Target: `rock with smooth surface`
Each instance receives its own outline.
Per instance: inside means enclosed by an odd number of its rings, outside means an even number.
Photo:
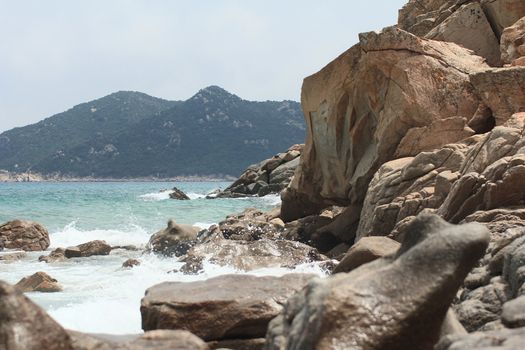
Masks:
[[[525,3],[521,0],[481,0],[481,4],[488,19],[498,38],[500,38],[505,28],[512,26],[515,22],[525,15]]]
[[[506,64],[512,64],[516,60],[520,58],[525,56],[525,17],[522,18],[512,25],[512,26],[505,28],[501,37],[500,47],[501,55],[501,60]]]
[[[365,237],[361,239],[350,248],[335,269],[333,273],[345,272],[349,272],[362,265],[388,255],[393,254],[399,249],[400,245],[401,244],[387,237],[375,236]]]
[[[506,327],[511,328],[525,327],[525,295],[507,302],[503,305],[502,314],[501,318],[503,323]]]
[[[15,287],[4,282],[0,281],[0,342],[2,350],[39,350],[43,349],[50,350],[74,350],[70,342],[70,338],[66,331],[39,307],[22,294],[22,292]]]
[[[488,230],[479,224],[451,225],[434,215],[420,215],[411,224],[402,246],[394,256],[384,257],[362,266],[346,274],[337,274],[326,279],[313,280],[303,290],[288,301],[281,314],[270,323],[267,335],[267,350],[299,349],[303,350],[316,349],[399,349],[430,350],[438,340],[447,311],[466,275],[483,255],[489,240]]]
[[[472,133],[466,126],[474,117],[480,106],[480,100],[469,80],[469,75],[487,68],[482,58],[456,44],[423,39],[395,27],[389,27],[381,31],[360,34],[360,43],[342,54],[319,72],[305,79],[303,84],[301,101],[308,127],[306,143],[299,166],[290,185],[282,194],[281,216],[285,222],[316,213],[332,204],[347,206],[355,203],[358,212],[364,199],[368,185],[381,165],[396,158],[414,156],[423,151],[439,148],[445,144],[458,141]],[[409,133],[420,135],[419,141],[404,139]],[[430,134],[422,128],[434,125]],[[433,133],[440,136],[434,138]]]
[[[47,249],[49,247],[50,241],[48,231],[41,225],[35,222],[20,220],[14,220],[0,225],[0,240],[3,240],[3,247],[9,249],[20,249],[26,251],[39,251]]]
[[[191,282],[166,282],[149,288],[141,302],[142,328],[146,331],[156,329],[185,329],[207,341],[242,338],[244,339],[264,337],[269,321],[280,313],[282,309],[282,304],[294,293],[299,290],[312,279],[313,275],[303,274],[291,274],[280,277],[258,277],[247,275],[224,275],[203,281]]]
[[[43,292],[47,293],[54,292],[59,292],[63,289],[56,279],[53,278],[44,272],[38,272],[30,276],[23,278],[14,286],[23,292]]]

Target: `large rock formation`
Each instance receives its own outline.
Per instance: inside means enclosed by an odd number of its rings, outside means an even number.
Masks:
[[[294,293],[302,288],[314,276],[303,274],[290,274],[282,277],[258,277],[247,275],[226,275],[203,281],[185,283],[177,282],[166,282],[149,288],[141,303],[142,324],[143,330],[166,329],[185,329],[208,341],[259,338],[264,337],[269,321],[280,313],[282,309],[282,304]]]
[[[422,39],[402,30],[390,26],[379,33],[372,32],[360,35],[360,42],[317,73],[305,79],[302,91],[302,104],[308,127],[307,139],[299,167],[290,185],[283,193],[282,217],[286,222],[313,213],[330,204],[350,205],[355,203],[357,212],[365,196],[367,187],[374,174],[384,162],[397,158],[415,155],[422,151],[434,149],[445,144],[458,141],[475,133],[469,124],[475,118],[481,102],[469,80],[469,74],[488,68],[482,59],[456,44]],[[437,137],[427,137],[432,133],[437,133]]]
[[[3,247],[10,249],[21,249],[27,251],[39,251],[47,249],[50,243],[48,231],[41,225],[35,222],[20,220],[14,220],[0,225],[0,241],[3,241]]]
[[[273,157],[248,167],[239,178],[223,191],[213,195],[208,198],[233,198],[251,196],[264,196],[273,193],[279,193],[288,186],[299,163],[300,156],[303,149],[303,145],[297,144],[290,147],[286,152],[280,153]]]
[[[405,240],[396,255],[383,258],[362,266],[347,274],[337,274],[327,279],[314,281],[288,301],[282,313],[270,323],[267,336],[267,349],[392,349],[432,349],[439,338],[443,322],[450,304],[468,272],[483,255],[488,243],[488,230],[478,224],[455,226],[448,224],[436,216],[422,215],[410,225]]]
[[[501,58],[504,64],[520,65],[522,66],[525,65],[523,58],[525,56],[525,16],[520,19],[513,25],[505,29],[501,37],[501,43],[500,47],[501,53]]]

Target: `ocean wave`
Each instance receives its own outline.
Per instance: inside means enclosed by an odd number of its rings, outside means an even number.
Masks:
[[[82,230],[76,227],[77,222],[73,221],[60,230],[50,234],[51,245],[50,248],[65,247],[72,246],[95,240],[104,240],[109,244],[113,246],[118,245],[131,245],[129,244],[140,246],[146,244],[149,239],[150,235],[145,229],[137,225],[130,225],[123,229],[102,229]]]
[[[198,222],[196,222],[192,225],[198,227],[201,229],[207,229],[211,226],[215,224],[215,223]]]
[[[206,197],[206,195],[204,194],[197,193],[191,192],[186,193],[186,195],[192,200],[197,199],[201,199]]]

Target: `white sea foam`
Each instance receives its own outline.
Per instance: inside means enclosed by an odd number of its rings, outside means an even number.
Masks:
[[[211,226],[215,224],[215,223],[198,222],[196,222],[192,225],[198,227],[201,229],[207,229]]]
[[[170,194],[174,192],[171,190],[166,190],[164,191],[156,192],[144,194],[139,196],[142,200],[147,201],[160,201],[170,199]]]
[[[74,246],[83,243],[94,240],[104,240],[109,244],[113,246],[118,245],[131,245],[129,244],[140,246],[145,244],[149,239],[150,235],[146,230],[139,226],[135,225],[130,225],[124,229],[105,229],[83,230],[76,228],[77,223],[74,221],[67,225],[61,230],[50,234],[51,248]]]
[[[205,194],[201,194],[193,192],[186,193],[186,195],[192,200],[197,199],[201,199],[206,197],[206,195]]]

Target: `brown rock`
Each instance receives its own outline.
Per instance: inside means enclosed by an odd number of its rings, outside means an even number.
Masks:
[[[228,350],[228,349],[235,350],[263,350],[265,345],[265,338],[256,338],[252,339],[230,339],[218,341],[212,341],[207,344],[213,349],[217,349]]]
[[[340,262],[336,267],[333,273],[348,272],[362,265],[388,255],[394,254],[400,247],[401,244],[387,237],[371,236],[373,237],[364,237],[351,247]]]
[[[314,276],[302,274],[291,274],[280,277],[258,277],[247,275],[226,275],[203,281],[183,283],[179,282],[166,282],[149,288],[141,302],[142,326],[144,330],[161,329],[183,329],[188,330],[207,341],[242,338],[260,338],[265,336],[268,322],[282,310],[282,303],[295,292],[303,287]]]
[[[511,26],[522,17],[525,16],[525,3],[521,0],[481,0],[481,3],[489,21],[498,38],[500,38],[504,29]]]
[[[503,125],[514,113],[525,112],[525,67],[512,67],[508,68],[500,68],[490,69],[470,75],[470,79],[473,85],[485,104],[490,108],[496,121],[496,125]]]
[[[25,251],[38,251],[47,249],[50,243],[48,231],[41,225],[35,222],[19,220],[14,220],[0,225],[0,240],[3,240],[4,247],[8,249],[21,249]]]
[[[200,261],[206,259],[215,264],[222,266],[230,266],[242,271],[249,271],[262,268],[275,267],[294,267],[301,264],[314,261],[324,261],[328,259],[319,253],[316,249],[302,243],[288,240],[276,240],[262,239],[254,241],[231,240],[225,239],[214,239],[194,246],[188,251],[185,261],[190,259],[190,263],[186,268],[193,272],[196,269],[190,267],[193,261]]]
[[[516,328],[525,326],[525,295],[508,302],[503,305],[501,318],[504,325],[509,328]]]
[[[39,257],[39,261],[42,261],[48,263],[62,262],[68,259],[65,255],[65,249],[61,248],[58,248],[54,250],[47,256],[43,256],[43,255]]]
[[[190,198],[182,191],[176,187],[174,187],[171,191],[169,195],[169,196],[171,199],[184,200],[190,200]]]
[[[438,340],[450,305],[468,272],[484,254],[489,239],[487,230],[478,224],[455,226],[448,224],[434,215],[420,215],[411,225],[405,240],[396,255],[382,258],[361,266],[349,273],[337,274],[325,279],[314,279],[299,293],[289,299],[280,315],[269,323],[266,349],[385,349],[394,350],[399,349],[430,350]]]
[[[56,279],[53,278],[44,272],[38,272],[30,276],[23,278],[14,286],[23,292],[31,292],[35,291],[40,292],[58,292],[62,291],[62,287],[58,284]]]
[[[197,227],[189,225],[176,223],[175,220],[170,220],[166,229],[161,230],[151,236],[147,248],[156,253],[170,256],[174,255],[179,256],[186,253],[190,247],[194,244],[200,229]]]
[[[69,247],[65,249],[65,255],[67,258],[80,257],[86,257],[98,255],[108,255],[111,251],[111,246],[106,243],[105,241],[101,240],[96,240],[88,242],[78,245],[79,246]]]
[[[129,259],[124,262],[123,261],[122,267],[125,268],[133,268],[134,266],[138,266],[142,263],[139,260],[135,259]]]
[[[347,205],[354,204],[358,206],[363,202],[369,182],[382,164],[393,159],[398,152],[412,157],[424,149],[441,147],[445,142],[456,142],[467,135],[463,118],[469,122],[477,112],[480,102],[469,80],[469,75],[487,67],[479,57],[455,44],[422,39],[396,28],[390,27],[378,33],[373,32],[360,35],[360,43],[343,54],[319,72],[305,79],[302,91],[302,104],[308,128],[307,139],[299,167],[289,187],[283,192],[281,214],[284,221],[288,221],[317,212],[330,204]],[[425,134],[420,128],[432,125],[434,131],[443,135],[430,141],[423,140],[410,147],[399,148],[402,138],[412,129],[416,129],[413,133]],[[444,132],[439,126],[453,125],[455,129]]]
[[[519,20],[513,25],[509,27],[505,28],[501,37],[500,47],[501,53],[501,59],[503,63],[510,64],[515,60],[521,57],[525,56],[525,52],[519,48],[525,44],[525,16]]]
[[[70,337],[63,328],[59,325],[40,308],[26,297],[16,288],[0,281],[0,342],[3,350],[39,350],[43,349],[50,350],[73,350],[70,341]]]
[[[0,253],[0,261],[8,262],[12,262],[20,260],[26,257],[27,255],[27,253],[23,251],[19,252],[14,252],[4,253]]]
[[[456,43],[475,52],[478,55],[484,57],[491,66],[500,66],[500,53],[498,40],[489,23],[482,9],[481,5],[477,2],[473,2],[462,6],[456,10],[442,22],[425,35],[425,38]]]

